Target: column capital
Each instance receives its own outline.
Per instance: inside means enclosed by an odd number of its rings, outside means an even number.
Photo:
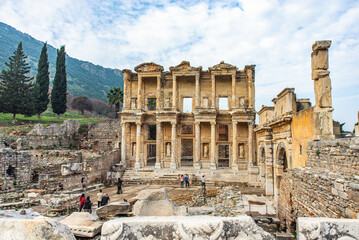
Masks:
[[[216,122],[215,121],[211,121],[210,124],[212,125],[216,125]]]
[[[233,126],[234,125],[237,125],[238,123],[238,121],[232,121]]]
[[[141,124],[143,123],[139,122],[134,123],[138,126],[139,125],[143,125]]]
[[[195,120],[194,125],[200,125],[201,122],[196,121]]]
[[[177,122],[171,121],[171,125],[173,126],[177,124]]]

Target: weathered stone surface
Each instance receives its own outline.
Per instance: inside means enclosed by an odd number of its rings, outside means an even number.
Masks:
[[[168,198],[167,191],[163,188],[161,189],[150,189],[141,191],[137,196],[138,200],[133,207],[133,212],[135,216],[172,216],[177,215],[186,216],[186,210],[185,206],[178,206]]]
[[[68,227],[55,221],[51,220],[47,218],[40,217],[33,219],[0,219],[0,239],[13,240],[71,240],[75,240],[75,238]]]
[[[71,230],[71,231],[75,236],[82,237],[93,237],[95,236],[101,231],[102,223],[98,222],[96,222],[96,217],[92,216],[90,213],[86,212],[75,212],[70,215],[70,216],[66,218],[59,222],[61,223],[68,226]]]
[[[126,213],[130,212],[131,208],[130,204],[127,202],[114,202],[102,207],[101,207],[96,210],[96,213],[100,218],[111,217],[117,216],[123,214],[128,214]]]
[[[67,120],[61,125],[53,124],[46,128],[41,124],[36,124],[33,130],[32,130],[26,135],[31,136],[37,136],[58,137],[69,137],[77,134],[80,126],[80,121],[76,120]]]
[[[174,216],[176,217],[145,217],[123,218],[105,222],[103,226],[101,240],[110,240],[129,239],[133,240],[142,239],[150,239],[154,240],[159,239],[185,240],[190,239],[274,239],[271,235],[263,230],[255,224],[251,217],[247,216],[225,218],[225,217],[196,216],[192,217]]]
[[[309,218],[299,217],[297,223],[297,236],[299,240],[320,239],[318,240],[325,239],[333,239],[350,240],[359,239],[359,220],[349,219],[343,219],[321,218]]]

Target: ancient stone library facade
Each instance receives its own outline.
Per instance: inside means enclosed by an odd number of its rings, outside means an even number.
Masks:
[[[236,66],[222,62],[205,70],[200,67],[192,67],[189,62],[184,61],[175,67],[170,67],[170,71],[164,71],[163,67],[154,63],[143,63],[134,68],[135,72],[124,70],[124,103],[121,115],[122,131],[121,152],[122,162],[126,163],[127,167],[137,169],[145,168],[164,169],[175,169],[187,167],[197,170],[207,169],[213,172],[221,168],[249,172],[255,160],[255,140],[253,132],[255,117],[255,85],[255,65],[245,66],[243,70],[238,70]]]

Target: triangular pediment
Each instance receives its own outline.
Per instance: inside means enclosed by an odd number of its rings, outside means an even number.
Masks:
[[[183,72],[200,71],[201,69],[201,67],[198,67],[198,68],[190,66],[190,62],[188,61],[182,61],[180,64],[174,67],[171,67],[169,68],[171,72],[175,71],[176,72]]]
[[[134,70],[137,72],[162,72],[164,70],[163,66],[157,64],[152,62],[148,63],[143,63],[135,67]]]
[[[226,63],[223,61],[222,60],[219,64],[215,65],[212,68],[208,68],[212,71],[213,70],[237,70],[237,67],[233,65]]]

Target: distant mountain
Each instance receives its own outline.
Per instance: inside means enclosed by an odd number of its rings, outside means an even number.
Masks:
[[[106,94],[113,87],[119,87],[123,88],[123,77],[122,72],[118,69],[113,69],[107,68],[84,61],[73,58],[67,55],[66,60],[68,80],[68,91],[75,96],[85,95],[90,98],[95,98],[107,101]],[[27,61],[31,67],[31,75],[36,77],[38,60],[44,43],[35,39],[29,35],[21,32],[10,26],[1,22],[0,23],[0,71],[6,68],[5,63],[9,61],[9,56],[11,56],[16,49],[20,41],[22,41],[25,54],[28,56]],[[55,73],[57,52],[55,48],[48,44],[48,52],[50,67],[50,76],[51,86]]]

